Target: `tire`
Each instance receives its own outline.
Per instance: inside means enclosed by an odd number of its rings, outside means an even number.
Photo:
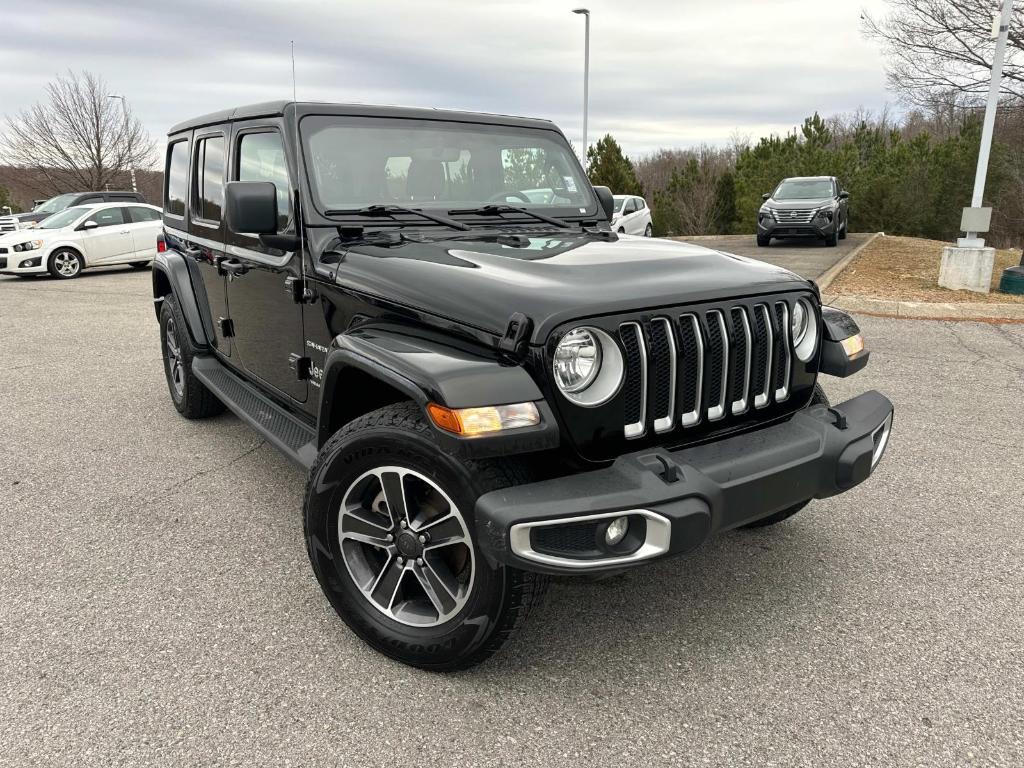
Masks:
[[[825,237],[825,247],[836,247],[838,242],[838,225],[836,229],[832,234]]]
[[[644,233],[644,237],[651,238],[653,235],[653,229],[650,223],[646,225]]]
[[[793,516],[807,506],[811,500],[809,499],[793,506],[743,526],[741,527],[746,529],[767,527],[783,521]],[[808,407],[819,404],[830,405],[828,398],[820,384],[815,384],[811,400],[808,405]]]
[[[128,265],[133,269],[140,270],[145,269],[151,266],[151,261],[135,261],[137,262],[132,262]]]
[[[759,234],[756,237],[756,242],[758,247],[769,247],[771,239],[771,236],[763,236]]]
[[[311,564],[325,595],[344,622],[372,648],[405,664],[438,672],[470,668],[492,655],[512,637],[546,591],[547,577],[487,562],[477,547],[473,510],[477,497],[489,491],[526,481],[526,475],[513,461],[464,461],[445,452],[437,444],[420,408],[412,403],[400,403],[371,412],[346,425],[325,444],[309,475],[304,501],[305,536]],[[448,545],[416,544],[419,537],[441,529],[442,519]],[[407,515],[393,510],[408,500]],[[427,585],[434,584],[432,598]],[[385,494],[385,481],[392,491]]]
[[[84,264],[81,254],[71,248],[58,248],[48,257],[47,266],[49,274],[56,279],[72,279],[77,277],[81,274]]]
[[[619,227],[617,231],[620,234],[625,234],[625,230],[623,227]]]
[[[841,240],[845,240],[847,236],[848,224],[848,218],[843,221],[842,227],[839,233],[838,238]]]
[[[172,401],[179,412],[188,419],[201,419],[224,412],[224,406],[192,372],[192,363],[196,350],[187,329],[183,315],[173,294],[168,294],[162,303],[160,314],[160,333],[165,375]]]

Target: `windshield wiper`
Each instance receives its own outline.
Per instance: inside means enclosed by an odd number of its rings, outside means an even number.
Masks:
[[[396,205],[389,205],[377,204],[358,209],[343,210],[335,209],[325,211],[326,215],[358,215],[372,217],[386,217],[395,218],[394,214],[399,213],[413,214],[436,223],[467,232],[471,227],[461,222],[445,217],[428,213],[422,210]]]
[[[551,224],[560,228],[571,228],[571,225],[564,221],[541,214],[526,208],[504,204],[489,204],[476,208],[460,209],[448,210],[449,215],[488,215],[504,213],[518,213],[525,214],[543,222]]]

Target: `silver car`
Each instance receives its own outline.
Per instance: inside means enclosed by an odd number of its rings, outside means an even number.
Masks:
[[[757,246],[768,247],[772,238],[819,238],[824,240],[826,246],[835,247],[839,239],[844,239],[847,235],[849,211],[848,193],[843,190],[838,178],[830,176],[796,177],[784,179],[772,193],[763,195],[763,203],[758,213],[757,230]]]

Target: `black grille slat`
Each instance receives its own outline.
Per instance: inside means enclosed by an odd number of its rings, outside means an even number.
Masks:
[[[671,367],[672,351],[669,343],[668,330],[664,322],[657,320],[646,325],[645,330],[647,338],[648,366],[650,373],[651,389],[650,412],[654,418],[659,419],[670,415],[672,395],[672,371]]]
[[[641,345],[638,325],[630,323],[620,327],[620,337],[624,350],[624,361],[626,368],[625,380],[623,385],[624,401],[624,418],[627,425],[635,424],[642,421],[643,411],[643,366]]]
[[[680,355],[678,365],[681,383],[680,390],[680,410],[684,413],[690,413],[697,410],[699,387],[701,383],[698,379],[700,372],[698,364],[698,356],[702,341],[697,334],[697,329],[693,321],[693,316],[682,316],[679,326],[678,341]]]
[[[706,315],[708,340],[707,348],[706,375],[707,395],[706,402],[710,409],[723,400],[722,385],[725,342],[722,333],[717,312],[711,312]]]
[[[789,355],[788,342],[789,344],[788,307],[784,302],[777,302],[774,307],[774,314],[775,326],[774,330],[773,369],[773,388],[776,393],[783,392],[788,394]],[[777,394],[776,400],[785,399],[785,395],[780,398]]]
[[[734,403],[746,399],[746,387],[747,367],[746,360],[748,351],[743,309],[736,307],[729,312],[731,322],[730,335],[730,352],[729,359],[730,371],[729,378],[730,386],[729,400]]]
[[[769,350],[768,345],[768,331],[765,321],[765,315],[761,304],[754,309],[752,364],[752,393],[761,393],[765,391],[766,377],[766,370]]]

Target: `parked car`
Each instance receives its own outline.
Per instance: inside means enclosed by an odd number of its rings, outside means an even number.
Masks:
[[[164,244],[153,265],[153,293],[170,400],[183,416],[194,420],[230,409],[308,473],[303,509],[307,554],[327,599],[352,630],[382,654],[434,671],[470,667],[500,649],[541,599],[548,575],[611,574],[692,550],[720,530],[779,523],[816,499],[843,493],[869,477],[882,458],[892,425],[893,404],[873,390],[830,408],[818,375],[849,376],[868,362],[854,319],[822,305],[815,284],[778,267],[680,242],[623,237],[610,228],[614,201],[608,188],[592,187],[564,135],[549,121],[426,109],[276,102],[226,110],[182,122],[169,132],[165,169]],[[249,536],[249,522],[239,517],[237,536]]]
[[[139,269],[147,267],[156,255],[158,235],[162,227],[160,208],[145,204],[120,204],[100,203],[70,207],[41,221],[36,227],[0,236],[0,273],[26,276],[47,273],[58,279],[75,278],[86,268],[124,264]]]
[[[118,202],[125,203],[132,202],[145,203],[143,196],[139,193],[128,191],[93,191],[91,192],[75,192],[61,194],[44,201],[36,201],[36,206],[29,212],[4,217],[0,218],[0,232],[28,228],[52,215],[63,211],[69,207],[87,205],[104,202]]]
[[[798,177],[784,179],[776,188],[774,192],[763,195],[763,203],[758,214],[756,245],[764,247],[768,246],[772,238],[822,238],[827,246],[834,247],[839,239],[844,239],[847,235],[849,215],[848,193],[843,190],[838,179],[832,176]]]
[[[614,230],[620,233],[650,237],[653,233],[651,211],[646,202],[642,197],[627,195],[613,195],[614,204],[611,225]]]

